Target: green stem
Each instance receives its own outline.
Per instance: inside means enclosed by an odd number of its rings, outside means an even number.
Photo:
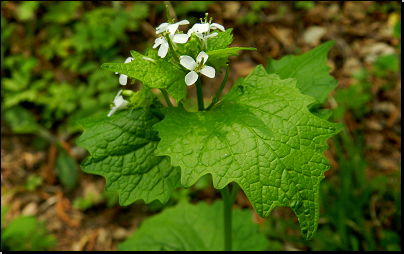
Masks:
[[[228,78],[229,72],[229,65],[227,65],[226,68],[226,73],[223,81],[221,85],[216,93],[212,98],[212,102],[211,103],[206,109],[206,111],[209,111],[218,101],[221,93],[224,88]]]
[[[168,94],[166,90],[164,89],[160,89],[168,106],[171,107],[173,107],[173,105],[170,100],[168,96]]]
[[[179,58],[175,52],[175,51],[172,44],[171,40],[168,33],[166,34],[165,35],[166,41],[168,42],[170,51],[172,56],[173,56],[177,63],[181,63],[180,62]]]
[[[225,251],[231,251],[232,249],[232,207],[233,203],[231,201],[231,197],[229,189],[229,187],[227,186],[221,190],[222,195],[224,203],[224,233],[225,247]]]
[[[232,188],[231,197],[231,202],[233,205],[236,199],[237,194],[239,189],[239,185],[236,183],[234,183]]]
[[[204,109],[203,95],[201,83],[200,78],[199,76],[196,82],[197,97],[198,103],[198,109],[199,111],[203,111]]]

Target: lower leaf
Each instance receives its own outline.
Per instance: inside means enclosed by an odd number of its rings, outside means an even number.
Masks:
[[[132,111],[126,110],[117,112],[110,117],[104,116],[99,116],[85,119],[80,122],[85,129],[81,137],[77,140],[77,144],[87,149],[91,155],[82,163],[81,167],[84,172],[103,176],[106,180],[106,185],[105,189],[109,191],[117,191],[119,194],[119,201],[121,205],[128,205],[142,198],[147,204],[156,199],[163,203],[167,202],[173,190],[180,186],[180,173],[179,169],[171,166],[170,158],[166,156],[155,156],[154,152],[157,146],[159,139],[156,132],[150,129],[155,124],[161,120],[149,110],[141,109],[137,109]]]
[[[164,250],[187,251],[219,251],[224,250],[223,204],[223,201],[217,201],[209,207],[204,201],[194,205],[185,202],[181,202],[174,207],[167,208],[159,214],[145,220],[137,231],[125,241],[117,246],[118,251],[159,251]],[[258,232],[258,225],[253,222],[251,210],[247,210],[233,209],[232,234],[233,250],[238,251],[262,251],[268,246],[268,242],[264,234]]]

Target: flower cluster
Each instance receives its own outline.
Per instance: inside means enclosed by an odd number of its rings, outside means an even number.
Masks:
[[[174,23],[165,22],[156,27],[156,33],[160,36],[154,40],[153,48],[158,48],[158,57],[165,58],[169,50],[174,53],[178,48],[177,43],[182,44],[186,43],[193,34],[200,40],[200,48],[202,49],[197,56],[195,61],[192,57],[187,55],[175,56],[177,60],[186,69],[190,71],[185,77],[185,82],[187,86],[194,84],[198,79],[200,73],[210,78],[215,78],[215,68],[206,65],[209,55],[203,51],[207,50],[207,41],[212,38],[213,38],[219,34],[216,32],[211,33],[211,30],[216,30],[225,31],[225,28],[221,25],[216,23],[212,23],[212,17],[208,22],[208,15],[206,12],[204,20],[200,19],[202,23],[196,23],[189,29],[187,33],[178,32],[179,25],[189,25],[189,20],[184,20]],[[112,115],[115,111],[127,108],[128,101],[124,100],[121,95],[122,89],[115,98],[113,102],[114,105],[111,110],[108,116]],[[121,74],[119,78],[119,82],[122,86],[127,84],[127,75]],[[135,59],[128,57],[124,63],[128,63]],[[152,58],[144,57],[143,59],[155,62]]]

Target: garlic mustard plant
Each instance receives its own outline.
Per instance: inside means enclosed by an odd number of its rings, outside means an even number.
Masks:
[[[326,140],[344,128],[339,124],[329,122],[330,112],[320,108],[329,93],[337,86],[337,82],[329,73],[327,54],[334,42],[330,41],[300,56],[286,56],[279,60],[269,60],[265,69],[262,65],[257,65],[247,77],[233,85],[228,93],[221,97],[222,92],[227,83],[230,67],[228,63],[230,56],[237,56],[240,50],[256,50],[249,47],[229,47],[233,39],[231,28],[227,29],[216,23],[206,14],[201,23],[195,24],[184,34],[177,27],[190,25],[186,19],[176,23],[169,16],[167,7],[167,22],[157,26],[155,44],[143,54],[133,51],[125,63],[105,63],[100,67],[120,74],[119,83],[125,85],[128,77],[142,82],[142,89],[136,92],[129,90],[119,91],[108,114],[81,120],[85,131],[76,143],[90,151],[90,156],[80,165],[84,172],[101,175],[106,179],[105,190],[118,192],[120,205],[127,206],[140,199],[147,203],[158,200],[165,205],[177,187],[190,188],[204,175],[211,174],[213,188],[221,190],[223,201],[209,207],[205,204],[192,205],[180,203],[174,208],[169,208],[153,219],[146,220],[137,234],[122,245],[125,250],[246,250],[250,248],[261,251],[267,243],[254,226],[241,212],[232,209],[239,188],[245,193],[258,215],[267,217],[275,206],[289,206],[299,219],[302,235],[306,240],[313,238],[318,225],[320,183],[330,166],[324,154],[327,147]],[[202,82],[211,82],[217,72],[225,71],[224,79],[209,104],[205,105]],[[198,112],[191,112],[182,103],[187,100],[188,86],[193,84],[196,88]],[[199,228],[206,228],[210,232],[187,230],[187,223],[192,223]],[[233,224],[249,234],[243,235],[231,228]],[[242,246],[240,242],[258,243],[250,247]],[[155,95],[157,90],[164,97],[164,101]],[[212,79],[201,79],[202,74]],[[223,232],[213,236],[211,232]],[[238,219],[232,223],[232,216]]]

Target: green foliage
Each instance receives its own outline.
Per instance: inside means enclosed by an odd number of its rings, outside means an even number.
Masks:
[[[34,14],[40,3],[39,1],[23,1],[19,7],[18,10],[18,18],[23,21],[27,21],[27,20],[31,19]]]
[[[399,69],[399,56],[395,54],[391,54],[389,55],[385,55],[379,56],[373,64],[374,71],[376,76],[380,77],[384,77],[390,72],[397,72]]]
[[[195,205],[190,204],[186,202],[179,202],[175,207],[167,208],[161,213],[145,220],[137,231],[129,238],[117,247],[119,251],[158,251],[163,250],[186,251],[218,251],[223,250],[224,243],[223,214],[223,203],[220,201],[216,201],[210,207],[204,202],[200,202]],[[262,251],[268,246],[268,242],[263,234],[258,232],[258,225],[253,223],[251,210],[245,210],[233,209],[233,229],[232,236],[234,244],[232,250],[239,251]]]
[[[27,103],[38,113],[37,118],[38,123],[48,129],[56,126],[63,128],[62,132],[72,133],[82,129],[75,121],[83,117],[105,111],[116,94],[118,83],[117,76],[111,73],[99,70],[99,63],[101,58],[122,60],[116,57],[124,44],[128,41],[128,31],[138,31],[140,27],[140,21],[149,16],[149,5],[142,2],[137,2],[124,7],[122,3],[106,5],[82,12],[82,8],[87,8],[81,1],[53,2],[22,2],[16,4],[16,21],[10,21],[1,16],[1,40],[2,78],[1,83],[2,113],[12,107]],[[10,54],[11,41],[17,41],[18,47],[25,50],[24,56],[20,54]],[[22,41],[14,31],[15,26],[25,29],[26,38]],[[33,34],[36,34],[35,40],[40,46],[33,45],[34,39]],[[65,80],[67,76],[71,77],[72,81]],[[79,81],[85,79],[86,83]]]
[[[395,1],[384,1],[380,2],[373,2],[373,3],[367,10],[367,12],[372,13],[376,11],[377,10],[383,13],[387,13],[392,11],[396,11],[401,12],[401,7],[399,3]]]
[[[56,160],[56,171],[59,179],[62,184],[67,190],[71,190],[72,189],[77,185],[79,176],[78,167],[77,161],[69,155],[67,153],[64,149],[59,149],[58,156]]]
[[[398,20],[394,26],[393,32],[393,36],[397,38],[400,38],[401,36],[401,20]]]
[[[296,9],[302,9],[309,10],[315,7],[315,1],[298,1],[294,2],[294,5]]]
[[[190,12],[199,12],[203,13],[207,11],[210,4],[214,3],[214,1],[183,1],[176,3],[174,7],[175,13],[178,15],[182,15],[186,14]]]
[[[327,147],[325,140],[336,133],[337,126],[314,116],[305,107],[315,101],[311,97],[302,95],[295,87],[296,80],[280,80],[277,75],[268,75],[262,66],[257,66],[241,85],[233,87],[224,100],[210,111],[193,113],[187,112],[182,107],[164,109],[165,117],[160,123],[155,124],[153,128],[159,132],[160,141],[157,148],[157,154],[170,156],[172,165],[181,167],[181,183],[186,187],[193,185],[200,176],[211,173],[215,189],[221,189],[234,180],[244,191],[259,215],[263,217],[267,216],[276,205],[291,207],[299,218],[305,239],[312,238],[317,227],[318,215],[318,188],[324,172],[329,168],[327,160],[322,154]]]
[[[91,192],[87,194],[87,195],[83,197],[79,197],[73,201],[72,207],[79,209],[83,211],[84,211],[102,202],[105,202],[108,208],[109,207],[110,208],[114,206],[118,203],[119,199],[119,197],[118,193],[104,190],[98,198],[94,197],[96,196]]]
[[[243,24],[252,25],[258,23],[261,19],[260,15],[260,11],[265,8],[269,7],[270,3],[269,1],[254,1],[252,2],[251,3],[251,10],[250,10],[240,18],[237,22],[239,24]]]
[[[28,191],[32,191],[34,190],[41,185],[42,185],[43,182],[43,178],[35,174],[33,174],[29,176],[25,184],[25,186]]]
[[[90,152],[91,156],[82,163],[81,167],[84,172],[101,175],[106,178],[106,185],[105,189],[109,191],[117,191],[119,194],[119,201],[121,205],[128,205],[139,199],[143,199],[147,204],[156,199],[163,203],[168,200],[172,191],[181,185],[179,184],[180,177],[178,168],[172,167],[168,156],[155,156],[154,152],[157,146],[159,139],[156,132],[150,129],[153,125],[161,120],[158,112],[152,109],[136,109],[131,112],[123,111],[114,113],[110,118],[105,115],[81,120],[81,123],[85,129],[83,135],[77,140],[77,144],[85,148]]]
[[[335,98],[338,102],[339,106],[338,108],[334,110],[334,119],[340,119],[344,116],[346,111],[349,110],[353,114],[355,118],[361,118],[365,116],[370,110],[370,108],[367,104],[372,100],[372,96],[369,90],[372,84],[367,80],[370,74],[367,69],[360,69],[352,74],[352,77],[357,80],[354,84],[345,89],[340,89],[336,91]]]
[[[389,200],[395,204],[396,209],[400,209],[400,202],[401,185],[398,179],[400,179],[400,173],[395,176],[381,176],[371,179],[367,179],[366,172],[368,166],[364,156],[364,145],[363,134],[352,136],[345,129],[342,133],[333,139],[336,148],[341,171],[341,181],[336,183],[329,183],[323,186],[321,198],[326,212],[325,216],[329,219],[329,223],[330,229],[335,229],[336,233],[333,244],[328,240],[330,250],[377,250],[375,245],[374,236],[374,230],[378,230],[373,223],[367,223],[372,209],[376,209],[371,207],[372,199],[377,198],[377,200]],[[397,233],[401,227],[398,218],[393,218],[392,224]],[[399,241],[395,241],[394,244],[386,243],[397,250],[401,245]],[[323,241],[323,245],[318,247],[318,249],[325,249],[327,241]],[[393,240],[399,236],[391,236]],[[347,156],[342,155],[344,150]],[[317,239],[320,242],[324,239]]]
[[[7,207],[2,206],[1,209],[1,222],[1,251],[44,251],[56,245],[57,241],[54,236],[48,234],[46,227],[45,222],[39,222],[35,217],[29,216],[20,216],[16,218],[10,222],[5,227],[4,222],[4,217],[7,211],[8,211]]]

